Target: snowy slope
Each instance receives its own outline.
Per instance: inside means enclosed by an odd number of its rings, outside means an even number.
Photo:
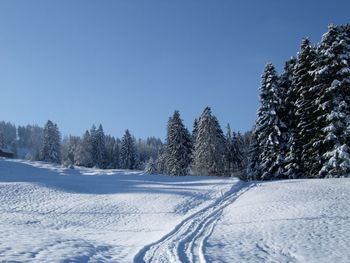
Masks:
[[[222,216],[217,222],[212,234],[205,244],[205,257],[208,262],[298,262],[338,262],[350,262],[350,179],[322,179],[320,180],[301,180],[268,182],[259,184],[248,191],[225,209]]]
[[[206,177],[174,177],[155,175],[146,175],[141,172],[77,168],[73,170],[38,162],[13,161],[0,159],[0,261],[35,262],[196,262],[350,262],[350,253],[347,248],[350,241],[350,179],[304,180],[293,180],[259,183],[246,183],[230,178]]]
[[[37,262],[132,262],[136,254],[152,243],[160,239],[187,218],[211,205],[224,197],[231,187],[237,183],[236,179],[212,177],[172,177],[156,175],[146,175],[141,172],[110,170],[105,171],[93,169],[77,168],[73,170],[38,162],[13,161],[0,159],[0,261]]]

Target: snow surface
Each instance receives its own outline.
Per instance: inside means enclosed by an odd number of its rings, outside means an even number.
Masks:
[[[213,232],[205,244],[205,253],[207,262],[306,262],[310,263],[329,262],[350,262],[350,252],[349,248],[350,238],[350,179],[310,179],[308,180],[294,180],[259,183],[226,208],[223,213],[222,217],[218,220]]]
[[[350,239],[350,179],[290,180],[261,183],[257,182],[245,183],[232,178],[208,177],[175,177],[156,175],[147,175],[142,172],[115,170],[104,170],[83,168],[69,169],[45,163],[0,159],[0,261],[33,262],[299,262],[350,262],[350,253],[348,246]]]
[[[156,175],[147,175],[142,172],[114,170],[103,170],[82,168],[68,169],[45,163],[0,159],[0,261],[39,262],[132,262],[135,255],[147,245],[158,240],[171,231],[184,219],[212,204],[225,195],[238,180],[230,178],[208,177],[175,177]]]

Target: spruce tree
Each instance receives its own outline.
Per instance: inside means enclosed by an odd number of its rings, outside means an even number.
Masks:
[[[262,172],[260,168],[261,158],[261,152],[258,144],[257,137],[256,128],[254,127],[252,135],[251,144],[250,142],[248,153],[248,162],[246,174],[246,180],[257,180],[261,178],[261,176]]]
[[[76,157],[77,150],[79,146],[79,144],[81,140],[79,136],[71,136],[69,137],[68,148],[67,163],[69,166],[73,166],[75,164],[77,156]]]
[[[166,163],[167,159],[166,152],[166,147],[164,147],[160,152],[156,161],[156,169],[158,173],[163,174],[167,174],[167,167]]]
[[[234,174],[238,175],[243,172],[243,155],[241,147],[242,147],[242,143],[240,140],[240,134],[238,134],[234,132],[232,132],[229,124],[227,124],[227,132],[225,138],[225,173],[229,175],[233,175]]]
[[[284,170],[285,160],[284,151],[287,138],[285,133],[283,132],[286,128],[286,126],[281,119],[279,114],[281,111],[281,103],[280,94],[278,88],[278,77],[274,66],[270,63],[268,63],[265,68],[262,78],[260,90],[260,109],[259,107],[255,131],[254,131],[257,141],[257,146],[260,150],[260,154],[258,167],[260,179],[264,180],[279,179],[285,177]]]
[[[315,170],[314,168],[317,163],[316,157],[311,153],[314,148],[313,143],[314,143],[313,139],[319,132],[318,123],[316,113],[317,108],[314,103],[315,99],[318,95],[313,88],[314,80],[312,75],[313,65],[316,58],[316,53],[308,38],[305,38],[302,42],[300,50],[297,57],[297,61],[293,73],[292,84],[293,92],[296,96],[295,108],[294,111],[295,121],[294,132],[291,136],[290,150],[288,158],[288,169],[287,173],[289,178],[293,178],[306,177],[310,176],[311,171]]]
[[[120,139],[116,139],[114,144],[113,147],[112,165],[113,168],[118,168],[116,169],[120,168]]]
[[[145,172],[148,174],[156,174],[157,172],[157,165],[153,158],[151,157],[148,161],[145,168]]]
[[[93,165],[94,167],[98,167],[98,146],[97,137],[98,137],[97,133],[97,129],[95,125],[93,124],[90,130],[90,136],[89,140],[91,147],[90,145],[91,154]]]
[[[242,146],[243,146],[242,138],[240,134],[241,133],[237,133],[233,132],[232,135],[232,147],[234,159],[233,160],[233,172],[243,173],[244,163],[244,159]]]
[[[92,150],[91,137],[90,133],[87,129],[83,137],[78,145],[75,156],[75,165],[87,167],[93,167],[94,163],[92,155]]]
[[[60,133],[56,124],[55,125],[52,121],[48,120],[44,128],[43,135],[43,144],[41,151],[41,158],[39,158],[43,161],[56,163],[60,164],[61,162],[61,140]]]
[[[297,95],[295,92],[293,84],[293,74],[296,63],[296,59],[293,57],[285,63],[283,72],[279,78],[278,89],[280,101],[279,113],[278,111],[277,114],[280,118],[285,127],[281,127],[281,133],[283,133],[285,142],[284,145],[286,147],[279,149],[285,157],[285,161],[283,165],[283,170],[286,174],[282,177],[296,178],[298,171],[295,170],[297,162],[296,163],[294,152],[294,147],[296,136],[296,130],[297,122],[295,105],[297,97]]]
[[[128,129],[127,128],[121,142],[120,157],[120,167],[123,169],[134,169],[136,165],[136,155],[135,142]]]
[[[315,149],[312,154],[318,154],[319,160],[319,172],[314,176],[321,177],[336,177],[349,176],[350,170],[349,149],[348,144],[349,140],[350,114],[350,67],[349,63],[350,59],[350,37],[348,25],[340,26],[331,25],[327,33],[324,35],[318,48],[318,58],[316,62],[315,77],[315,88],[320,91],[319,98],[315,101],[320,128],[320,132],[317,135],[314,144]]]
[[[173,115],[169,120],[168,125],[166,143],[166,159],[167,172],[171,175],[177,175],[182,176],[188,174],[189,166],[191,162],[191,151],[192,147],[191,142],[191,136],[190,134],[183,124],[180,116],[179,111],[175,111]]]
[[[109,135],[105,135],[104,137],[105,149],[105,159],[104,164],[105,162],[105,168],[110,169],[111,169],[115,168],[114,163],[114,151],[115,139],[114,137]]]
[[[234,168],[235,155],[235,151],[233,145],[233,143],[232,132],[229,124],[228,123],[226,128],[227,130],[225,137],[225,173],[231,175],[232,175]]]
[[[218,121],[216,117],[212,115],[210,107],[206,107],[203,112],[199,120],[198,125],[198,132],[194,149],[194,155],[193,168],[194,174],[199,175],[223,175],[225,171],[225,163],[224,159],[225,151],[225,138],[222,131]]]
[[[106,168],[107,165],[106,154],[105,135],[101,123],[96,131],[96,132],[93,145],[94,153],[95,165],[100,168]]]
[[[197,137],[198,131],[198,121],[196,117],[193,124],[192,137],[192,141],[194,145]]]

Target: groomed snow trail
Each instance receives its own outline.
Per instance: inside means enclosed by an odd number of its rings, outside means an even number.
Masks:
[[[134,258],[134,263],[149,262],[206,262],[206,260],[204,252],[206,241],[212,232],[216,222],[222,213],[224,208],[230,204],[255,185],[254,183],[238,182],[227,192],[208,206],[195,213],[184,220],[179,224],[173,230],[158,241],[147,246],[140,250],[138,254]]]

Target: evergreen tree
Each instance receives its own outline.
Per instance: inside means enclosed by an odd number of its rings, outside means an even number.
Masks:
[[[243,144],[241,135],[238,133],[233,132],[232,135],[232,149],[234,158],[233,161],[233,172],[238,173],[242,173],[243,171],[244,165],[243,149]]]
[[[106,155],[105,136],[101,123],[96,131],[95,136],[93,142],[93,151],[95,163],[96,166],[100,168],[106,168],[107,164]]]
[[[297,60],[293,57],[285,62],[283,73],[279,76],[278,84],[278,88],[277,92],[279,93],[278,96],[280,100],[279,112],[278,113],[280,117],[282,122],[287,126],[287,129],[294,128],[295,124],[295,104],[297,97],[297,95],[294,90],[293,83],[293,74],[296,63]]]
[[[0,149],[6,149],[6,151],[11,151],[16,157],[17,153],[17,131],[16,126],[12,124],[9,122],[1,121],[0,124]]]
[[[138,154],[138,163],[139,161],[138,168],[141,169],[145,169],[148,162],[150,158],[153,158],[153,160],[156,160],[159,154],[160,149],[163,147],[163,143],[158,139],[154,137],[149,137],[145,140],[141,139],[139,139],[136,145],[136,151]]]
[[[312,74],[311,74],[316,56],[316,52],[306,37],[302,42],[300,50],[297,57],[297,62],[294,68],[292,82],[291,86],[296,97],[294,112],[295,122],[293,133],[291,134],[289,146],[290,150],[287,158],[288,162],[287,173],[289,178],[296,178],[309,176],[309,172],[313,170],[315,165],[317,162],[316,157],[310,154],[314,147],[313,144],[313,139],[319,131],[317,120],[317,116],[315,115],[317,107],[315,106],[314,101],[318,94],[312,88],[314,82]]]
[[[68,166],[70,166],[74,165],[76,161],[75,162],[76,158],[77,150],[79,146],[81,140],[80,137],[76,136],[70,136],[68,140],[68,143],[66,160],[65,160]]]
[[[233,146],[232,132],[229,124],[228,123],[226,128],[227,130],[225,138],[225,173],[231,175],[232,175],[234,169],[233,167],[234,165],[235,155],[234,151]]]
[[[258,168],[261,173],[260,179],[267,180],[283,178],[284,176],[284,172],[283,168],[285,163],[284,151],[287,138],[285,133],[283,132],[286,128],[286,126],[282,121],[279,115],[281,104],[280,94],[278,90],[278,78],[274,66],[270,63],[268,63],[265,68],[262,78],[260,90],[260,109],[259,107],[255,131],[254,130],[257,141],[257,145],[260,150],[260,154]]]
[[[41,158],[40,153],[42,148],[43,138],[43,128],[36,125],[29,125],[25,126],[19,126],[17,130],[18,138],[18,147],[22,149],[18,157],[33,160],[40,160]]]
[[[117,169],[120,168],[120,149],[119,144],[120,146],[120,140],[118,139],[116,139],[113,147],[113,163],[112,167]]]
[[[239,175],[243,178],[247,178],[247,174],[246,174],[249,161],[249,153],[250,147],[252,140],[252,133],[253,132],[249,131],[242,134],[239,132],[236,134],[238,147],[240,155],[241,155],[240,166],[239,170],[241,170],[241,175]]]
[[[200,175],[223,175],[225,171],[225,163],[224,159],[225,151],[225,138],[221,129],[218,121],[216,117],[212,115],[210,107],[206,107],[203,112],[199,120],[198,125],[198,132],[194,149],[194,155],[193,170],[195,174]]]
[[[350,67],[349,63],[350,59],[350,42],[349,25],[337,26],[331,25],[328,31],[323,37],[318,49],[318,58],[316,62],[315,79],[315,89],[320,90],[319,97],[315,102],[317,109],[317,117],[320,127],[320,131],[315,138],[314,147],[312,154],[318,154],[319,160],[319,173],[313,176],[322,177],[336,177],[349,176],[350,170],[349,149],[348,144],[349,140],[350,114]]]
[[[231,128],[229,124],[227,124],[227,132],[225,138],[225,173],[231,175],[238,175],[243,172],[243,166],[244,168],[243,159],[243,155],[241,147],[242,147],[242,143],[240,140],[240,135],[236,133],[231,131]]]
[[[257,135],[255,132],[256,128],[254,128],[254,132],[252,134],[252,138],[251,142],[249,146],[248,155],[248,162],[246,174],[246,178],[242,178],[244,179],[249,180],[257,180],[261,178],[262,171],[260,170],[261,156],[261,152],[259,148],[257,139]]]
[[[45,126],[43,136],[43,145],[41,151],[41,160],[43,161],[57,163],[61,163],[61,139],[59,131],[57,125],[52,122],[53,121],[48,120]]]
[[[165,146],[160,153],[156,161],[156,169],[158,173],[163,174],[167,174],[167,168],[166,163],[167,159],[166,152],[166,146]]]
[[[81,139],[76,150],[75,159],[75,164],[79,166],[89,167],[93,167],[94,165],[93,159],[92,156],[92,151],[91,136],[88,130],[87,130],[83,136],[82,141]]]
[[[193,125],[192,136],[192,141],[194,145],[197,137],[198,131],[198,120],[195,118]]]
[[[297,171],[294,170],[296,162],[295,163],[293,148],[294,150],[296,128],[297,124],[296,111],[295,106],[297,95],[295,92],[293,84],[293,76],[294,68],[296,64],[296,59],[292,57],[285,64],[283,72],[279,78],[278,89],[280,101],[279,113],[278,111],[277,114],[285,125],[285,127],[281,127],[281,133],[284,134],[285,141],[284,148],[280,149],[284,157],[286,157],[283,166],[283,171],[286,171],[286,177],[290,177],[295,178]]]
[[[182,176],[188,174],[188,170],[191,160],[191,151],[192,147],[191,142],[191,136],[190,134],[183,124],[180,116],[179,111],[175,111],[172,117],[173,118],[169,118],[167,133],[166,146],[166,162],[167,170],[170,175],[177,175]]]
[[[120,164],[122,169],[134,169],[136,164],[136,157],[135,144],[134,140],[129,131],[130,130],[126,130],[121,142],[120,157]]]
[[[241,140],[240,135],[234,132],[232,132],[229,124],[227,124],[227,132],[225,138],[225,173],[229,175],[234,175],[232,174],[238,175],[241,177],[240,173],[243,173],[243,155],[241,150],[242,144]]]
[[[104,137],[105,149],[105,159],[104,164],[105,162],[105,168],[111,169],[115,168],[114,161],[114,151],[115,139],[114,137],[109,135],[105,135]]]
[[[145,172],[149,174],[156,174],[157,172],[157,165],[153,158],[151,157],[148,161],[145,168]]]
[[[5,136],[3,132],[1,130],[0,132],[0,149],[6,148],[5,147],[6,144],[5,143]]]
[[[90,130],[90,135],[89,139],[91,154],[92,162],[94,167],[98,167],[98,146],[97,137],[98,137],[97,133],[97,129],[95,125],[93,124]]]

